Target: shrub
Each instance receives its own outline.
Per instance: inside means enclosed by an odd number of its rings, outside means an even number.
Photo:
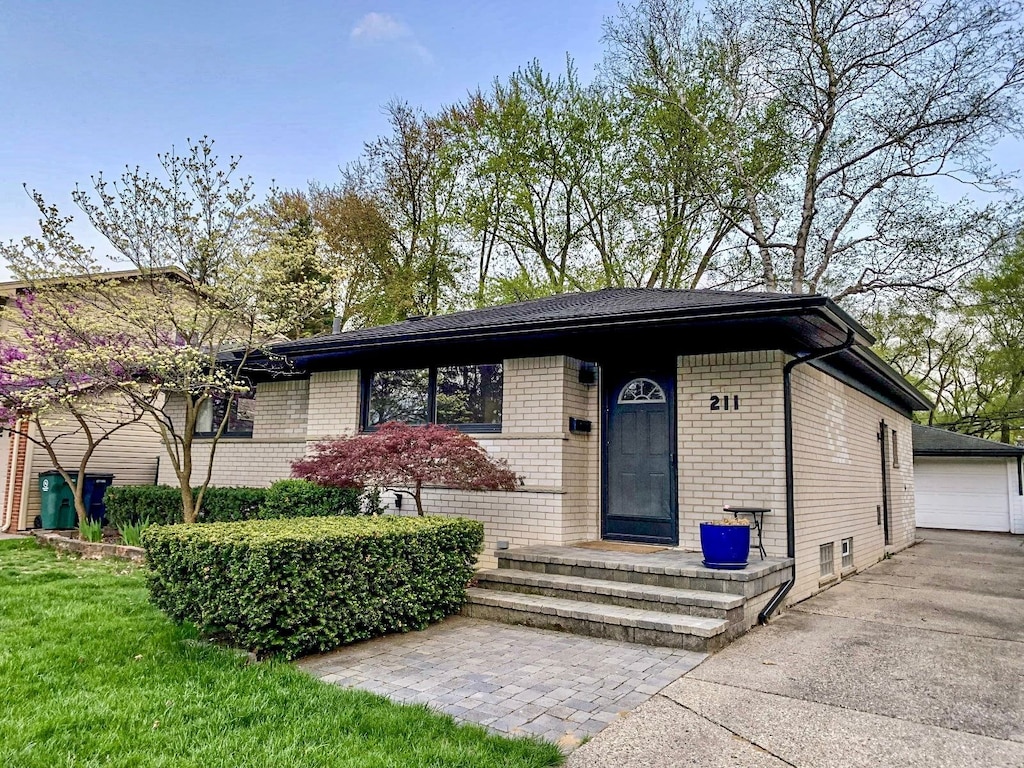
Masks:
[[[146,522],[161,524],[174,524],[183,522],[183,512],[180,489],[170,486],[111,486],[106,492],[104,499],[109,524],[119,528],[125,525]],[[226,522],[253,519],[259,516],[259,509],[266,495],[266,489],[253,488],[209,487],[206,492],[201,513],[198,522]]]
[[[192,526],[153,526],[142,535],[150,569],[149,584],[152,601],[175,620],[193,622],[205,636],[226,641],[264,656],[279,655],[289,658],[388,633],[419,629],[458,610],[464,600],[466,587],[483,540],[482,523],[458,518],[366,516],[253,521]]]
[[[126,525],[136,525],[143,522],[166,524],[182,522],[183,516],[180,492],[177,487],[165,486],[122,486],[114,485],[107,488],[104,498],[108,523],[119,529]]]
[[[347,488],[324,487],[305,480],[292,479],[278,481],[272,484],[268,490],[258,517],[265,518],[310,517],[341,515],[346,516],[358,515],[363,513],[361,492],[357,489]]]
[[[260,518],[260,510],[268,491],[263,488],[237,487],[208,487],[204,496],[203,505],[197,521],[202,523],[215,522],[233,522]]]
[[[293,463],[293,475],[326,486],[345,488],[377,487],[394,490],[411,488],[418,515],[423,516],[422,489],[425,484],[467,490],[514,490],[520,481],[504,459],[493,459],[472,437],[453,428],[434,424],[413,426],[397,422],[388,422],[377,427],[374,432],[322,442],[316,445],[313,453]]]

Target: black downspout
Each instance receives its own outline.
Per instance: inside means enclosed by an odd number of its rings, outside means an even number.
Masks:
[[[796,366],[824,358],[836,354],[852,347],[856,338],[853,330],[848,330],[846,339],[842,344],[814,352],[788,361],[783,368],[784,422],[787,547],[787,557],[793,560],[790,576],[781,586],[758,616],[758,624],[765,624],[787,595],[795,584],[796,570],[795,503],[791,373]]]

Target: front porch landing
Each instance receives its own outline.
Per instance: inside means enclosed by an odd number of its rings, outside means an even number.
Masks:
[[[469,616],[595,636],[704,652],[717,650],[753,626],[761,609],[789,575],[792,559],[753,559],[744,570],[724,571],[703,567],[701,554],[672,548],[652,548],[647,552],[609,551],[579,546],[535,546],[497,552],[499,568],[479,572],[462,613]]]

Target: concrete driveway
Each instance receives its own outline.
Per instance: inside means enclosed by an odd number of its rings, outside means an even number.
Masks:
[[[570,755],[570,768],[643,766],[760,767],[964,766],[1024,767],[1024,536],[919,530],[920,544],[789,610],[768,626],[755,629],[666,688]]]

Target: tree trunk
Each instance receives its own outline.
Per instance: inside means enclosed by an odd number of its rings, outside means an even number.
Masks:
[[[414,492],[413,496],[416,504],[417,514],[419,516],[424,516],[424,509],[423,511],[421,492],[423,483],[418,481],[415,486]]]

